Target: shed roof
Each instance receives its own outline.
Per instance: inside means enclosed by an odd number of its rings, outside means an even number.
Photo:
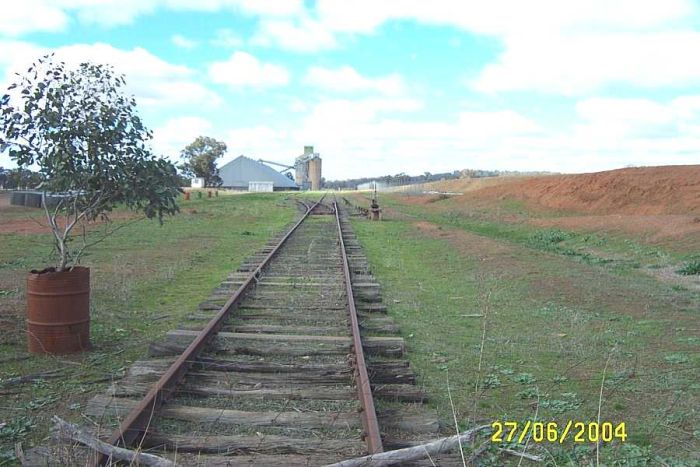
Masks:
[[[262,163],[241,155],[219,168],[219,175],[222,180],[222,186],[227,187],[243,187],[247,189],[250,181],[272,181],[275,187],[297,188],[296,184],[291,180],[282,174],[270,167]]]

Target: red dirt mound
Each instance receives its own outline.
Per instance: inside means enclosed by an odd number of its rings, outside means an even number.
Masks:
[[[700,214],[700,164],[686,166],[672,166],[629,168],[595,173],[511,179],[503,179],[503,183],[476,189],[465,194],[466,196],[480,199],[500,199],[513,198],[522,200],[528,203],[552,209],[603,214]]]

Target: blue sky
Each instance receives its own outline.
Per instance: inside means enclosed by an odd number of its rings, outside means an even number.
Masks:
[[[314,145],[324,160],[324,177],[336,179],[404,172],[413,174],[470,168],[583,172],[639,165],[698,164],[700,155],[700,4],[689,0],[495,0],[491,1],[303,0],[26,0],[6,4],[0,22],[0,84],[5,88],[17,72],[48,51],[55,51],[58,58],[74,64],[87,60],[110,63],[127,76],[128,90],[136,96],[141,115],[154,133],[153,150],[176,161],[180,150],[200,134],[224,140],[230,148],[223,162],[240,155],[291,163],[305,145]],[[6,155],[0,155],[0,165],[12,166]]]

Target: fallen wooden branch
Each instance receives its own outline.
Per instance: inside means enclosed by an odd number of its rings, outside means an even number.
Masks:
[[[21,464],[23,466],[28,465],[21,442],[17,442],[16,444],[15,442],[15,455],[17,459]]]
[[[16,386],[42,379],[61,377],[61,372],[65,370],[61,368],[17,377],[9,378],[5,380],[0,380],[0,388],[3,388]]]
[[[522,451],[518,451],[506,448],[499,448],[499,451],[513,456],[520,457],[537,462],[541,462],[544,460],[542,457],[524,452]]]
[[[100,453],[108,456],[115,460],[125,461],[132,464],[160,467],[174,467],[176,464],[169,460],[150,454],[137,452],[109,444],[102,441],[92,435],[87,433],[77,426],[61,419],[57,416],[53,416],[52,419],[60,436],[66,437],[85,445]]]
[[[6,358],[0,359],[0,364],[8,363],[9,362],[26,360],[30,358],[29,356],[14,356]]]
[[[474,461],[484,453],[489,447],[491,443],[491,439],[485,441],[477,448],[473,451],[465,461],[466,465],[473,465]]]
[[[326,466],[329,467],[385,466],[401,462],[406,462],[424,459],[440,453],[451,451],[463,443],[472,441],[478,432],[488,429],[491,425],[483,425],[471,429],[457,435],[432,441],[424,444],[396,450],[379,453],[343,461]]]

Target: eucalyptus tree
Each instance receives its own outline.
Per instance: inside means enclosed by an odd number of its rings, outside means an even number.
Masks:
[[[149,218],[156,218],[162,223],[164,216],[178,212],[176,200],[180,192],[176,168],[172,163],[153,154],[147,143],[152,136],[137,113],[135,98],[125,93],[125,76],[116,73],[111,66],[86,62],[73,68],[49,55],[38,60],[8,88],[9,92],[0,99],[0,151],[6,150],[19,167],[37,167],[43,179],[41,189],[51,194],[52,203],[47,202],[45,194],[43,206],[55,245],[56,270],[63,271],[77,263],[85,250],[113,231],[109,229],[101,230],[97,239],[89,238],[86,223],[99,219],[109,223],[110,212],[119,205],[142,212]],[[76,236],[82,236],[82,242],[73,242]]]
[[[212,187],[220,186],[222,183],[216,163],[217,159],[223,156],[227,149],[226,144],[211,137],[205,136],[199,136],[190,144],[181,151],[181,157],[184,161],[180,168],[184,174],[192,178],[197,177],[204,179],[204,185],[208,187]]]

